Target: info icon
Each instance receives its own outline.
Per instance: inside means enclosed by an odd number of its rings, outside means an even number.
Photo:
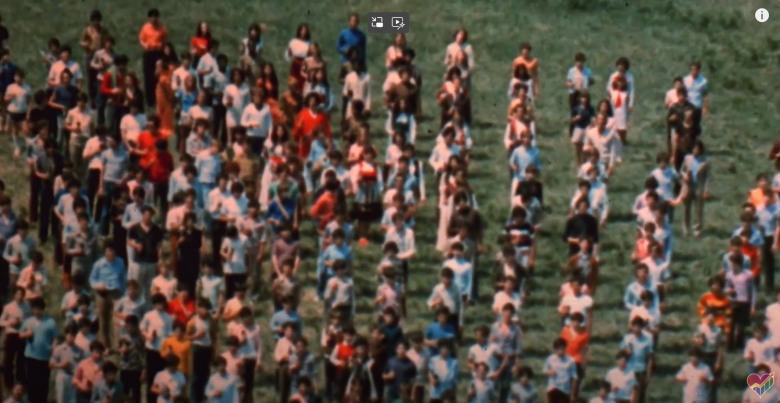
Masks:
[[[368,33],[409,33],[409,13],[403,12],[373,12],[367,14],[367,29]]]

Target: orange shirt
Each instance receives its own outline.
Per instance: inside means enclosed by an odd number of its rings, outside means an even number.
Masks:
[[[329,191],[325,191],[310,208],[310,216],[318,220],[318,229],[323,230],[328,223],[335,217],[336,201],[335,195]]]
[[[750,259],[751,263],[751,267],[750,269],[754,279],[758,279],[760,276],[760,248],[754,246],[748,243],[742,245],[741,251],[744,255]]]
[[[748,202],[752,204],[757,208],[761,208],[767,204],[767,202],[771,202],[771,198],[772,194],[768,195],[765,194],[762,189],[758,188],[749,191]]]
[[[315,115],[309,108],[305,108],[297,114],[293,130],[293,135],[299,144],[299,157],[305,160],[308,158],[311,144],[314,138],[313,131],[320,127],[328,137],[332,137],[328,116],[320,112]]]
[[[566,353],[568,355],[579,365],[583,362],[585,350],[589,343],[590,334],[586,331],[580,332],[576,331],[573,326],[566,326],[561,330],[560,337],[567,342]]]
[[[199,37],[196,36],[191,39],[191,47],[196,50],[196,55],[201,56],[205,54],[208,50],[209,44],[209,38]]]
[[[140,43],[145,50],[162,50],[162,49],[167,41],[167,30],[162,24],[156,27],[150,22],[146,22],[141,28],[138,37]]]
[[[699,316],[703,318],[706,313],[708,308],[713,311],[716,325],[720,327],[726,333],[730,332],[732,311],[731,302],[730,298],[724,294],[720,296],[716,296],[711,292],[707,292],[699,300],[697,309]]]
[[[645,238],[639,238],[635,244],[634,254],[634,258],[639,261],[644,260],[645,258],[649,257],[651,253],[650,249],[653,242]]]
[[[160,353],[163,357],[173,354],[179,359],[179,371],[186,375],[190,375],[191,346],[192,348],[191,341],[187,340],[180,340],[175,336],[170,336],[162,341]]]

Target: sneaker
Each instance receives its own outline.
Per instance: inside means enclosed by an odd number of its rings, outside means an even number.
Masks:
[[[370,241],[366,238],[360,238],[358,242],[358,245],[362,247],[365,247],[370,245]]]

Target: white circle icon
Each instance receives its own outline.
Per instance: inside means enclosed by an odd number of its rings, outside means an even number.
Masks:
[[[763,8],[760,8],[756,10],[755,15],[756,20],[761,23],[766,22],[769,18],[769,13],[767,9]]]

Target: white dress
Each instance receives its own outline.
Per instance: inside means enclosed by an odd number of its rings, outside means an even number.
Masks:
[[[616,130],[627,130],[629,113],[628,111],[629,105],[629,92],[612,89],[610,92],[610,101],[613,112],[613,118]]]

